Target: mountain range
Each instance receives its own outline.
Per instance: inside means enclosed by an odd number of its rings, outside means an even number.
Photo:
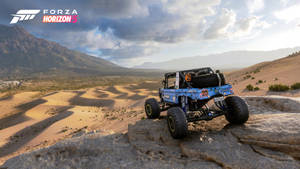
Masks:
[[[24,28],[17,26],[9,27],[11,26],[0,25],[0,77],[25,77],[48,76],[93,75],[130,75],[143,74],[146,70],[138,70],[121,67],[106,60],[66,48],[57,43],[38,38],[27,32]]]
[[[296,47],[292,48],[286,48],[269,51],[249,51],[243,50],[245,51],[233,51],[216,54],[213,54],[202,56],[186,57],[167,61],[161,62],[147,62],[141,65],[134,67],[137,68],[157,69],[174,70],[180,70],[196,68],[201,67],[213,67],[214,69],[231,70],[243,68],[262,62],[275,60],[286,56],[295,52],[300,51],[300,47]]]

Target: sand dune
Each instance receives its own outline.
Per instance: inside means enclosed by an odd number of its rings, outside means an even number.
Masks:
[[[144,100],[154,94],[156,89],[154,87],[156,82],[146,82],[140,85],[146,86],[142,89],[138,84],[126,85],[121,85],[105,87],[98,87],[74,91],[60,91],[47,94],[39,98],[33,98],[39,93],[35,92],[27,92],[14,95],[14,96],[3,98],[0,101],[0,164],[10,157],[35,149],[51,145],[63,139],[87,132],[100,132],[108,134],[119,132],[125,132],[129,123],[133,123],[140,119],[144,116],[143,108]],[[138,85],[140,89],[135,89]]]

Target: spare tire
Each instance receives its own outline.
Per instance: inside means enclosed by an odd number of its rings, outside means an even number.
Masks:
[[[191,82],[191,86],[194,88],[200,88],[215,87],[220,85],[224,85],[226,84],[224,76],[222,73],[217,73],[219,74],[208,74],[197,76],[193,76]]]

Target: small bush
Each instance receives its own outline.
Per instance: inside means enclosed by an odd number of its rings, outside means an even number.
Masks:
[[[251,75],[247,75],[242,78],[245,80],[251,78]]]
[[[273,84],[275,85],[270,85],[269,87],[269,91],[281,92],[282,91],[288,91],[289,90],[289,86],[280,84]]]
[[[274,80],[275,81],[279,80],[278,79],[277,76]]]
[[[251,78],[252,80],[256,78],[254,77]]]
[[[246,89],[249,91],[253,91],[254,89],[254,87],[250,84],[246,86]]]
[[[261,89],[259,87],[255,87],[254,90],[255,91],[257,91]]]
[[[257,68],[257,69],[252,72],[255,74],[261,72],[259,71],[261,70]]]
[[[300,89],[300,82],[296,82],[298,83],[293,83],[295,84],[291,85],[291,89],[294,90]]]
[[[258,80],[259,81],[256,83],[260,84],[258,83],[263,83],[263,81],[262,80]]]

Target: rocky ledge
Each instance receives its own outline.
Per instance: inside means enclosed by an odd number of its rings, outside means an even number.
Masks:
[[[12,158],[5,163],[1,168],[115,168],[221,168],[286,168],[293,169],[300,168],[300,105],[298,101],[292,100],[277,100],[280,98],[262,97],[248,97],[244,99],[248,102],[251,111],[251,115],[248,121],[245,125],[229,125],[223,117],[219,117],[211,121],[202,121],[190,124],[189,129],[190,133],[188,137],[182,140],[175,140],[171,138],[164,118],[153,120],[142,120],[137,122],[133,125],[129,125],[128,134],[101,135],[101,133],[90,134],[63,141],[53,146],[35,151]]]

